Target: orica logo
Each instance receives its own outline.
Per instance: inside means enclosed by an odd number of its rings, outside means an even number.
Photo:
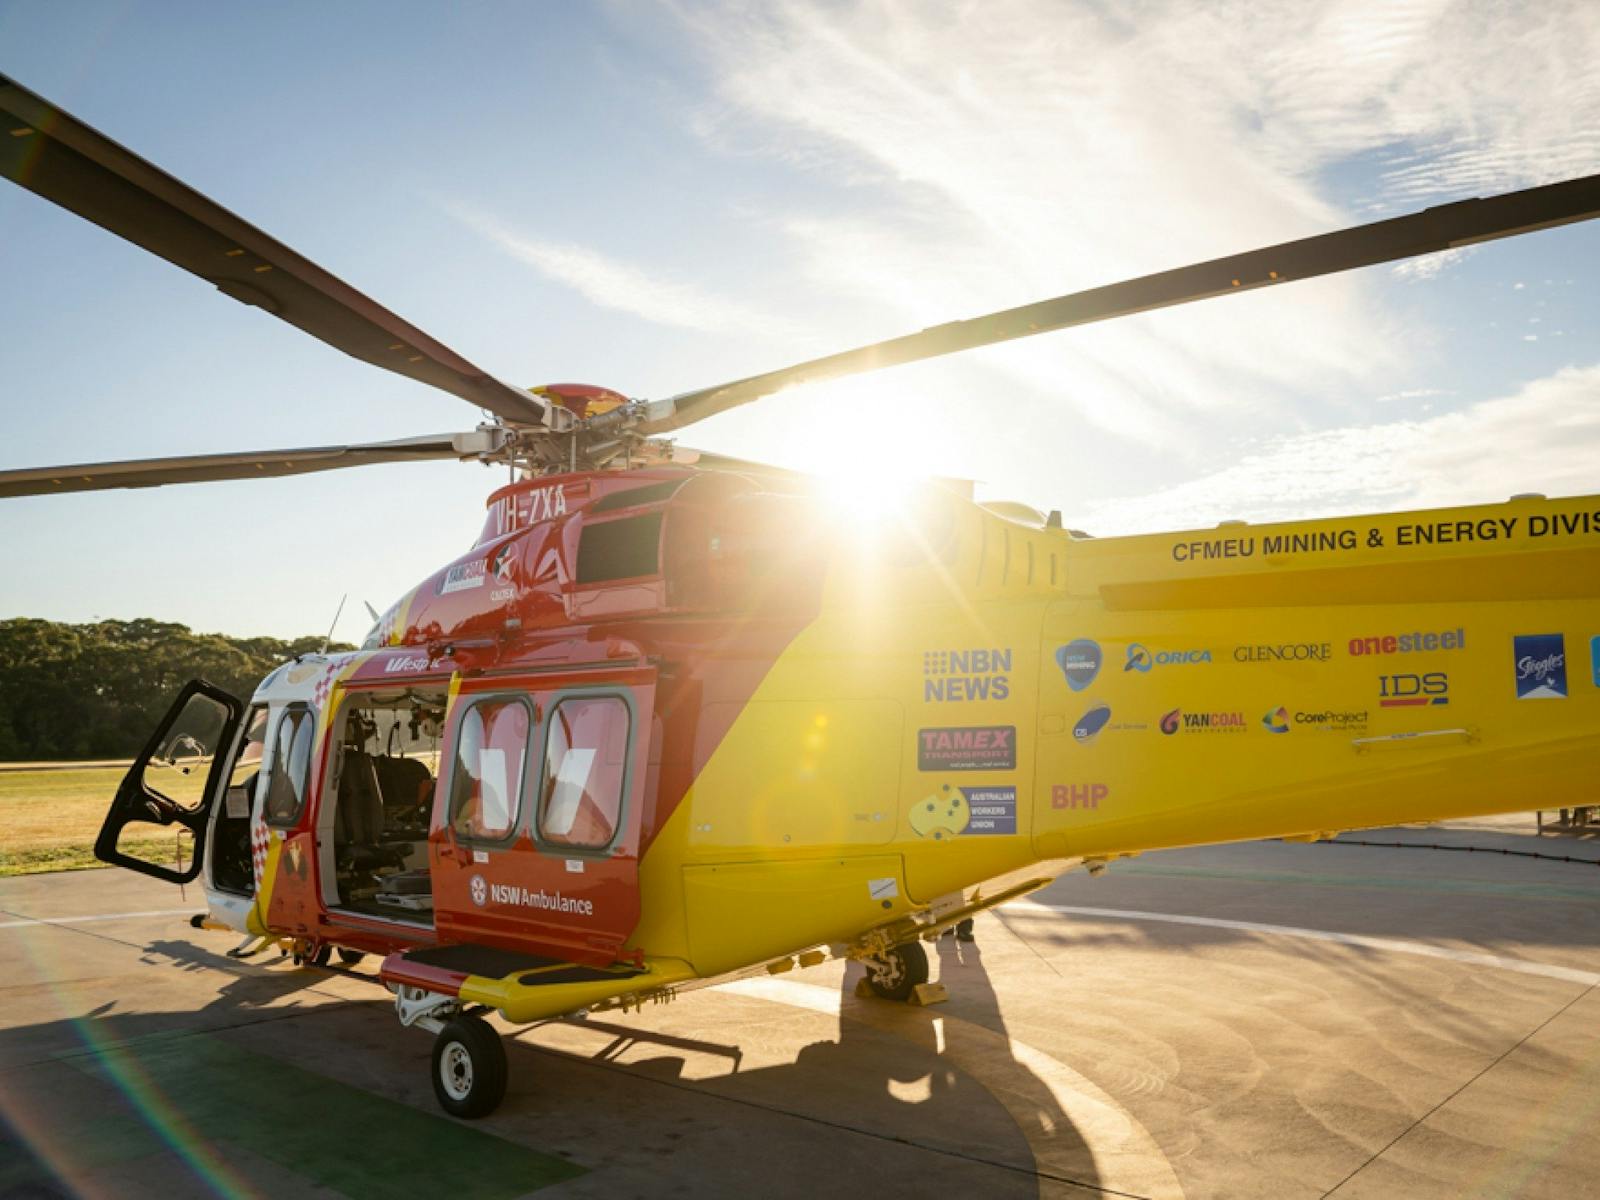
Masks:
[[[479,907],[484,907],[488,899],[488,885],[482,876],[474,873],[469,882],[469,889],[472,902]]]
[[[1146,673],[1154,666],[1187,665],[1212,662],[1210,649],[1197,650],[1161,651],[1152,652],[1140,643],[1133,643],[1128,647],[1124,670]]]

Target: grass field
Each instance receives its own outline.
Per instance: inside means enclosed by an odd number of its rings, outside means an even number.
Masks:
[[[125,765],[108,766],[0,769],[0,876],[104,866],[93,855],[92,848],[108,808],[127,769]],[[162,832],[156,826],[129,826],[120,843],[121,851],[152,861],[171,863],[178,849],[173,826]],[[164,786],[163,793],[182,799],[180,789]],[[189,862],[188,835],[183,835],[183,858]]]

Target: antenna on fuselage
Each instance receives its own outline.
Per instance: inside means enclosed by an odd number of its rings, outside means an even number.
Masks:
[[[321,650],[321,654],[326,654],[332,639],[333,634],[345,603],[348,598],[348,592],[342,596],[329,630]]]

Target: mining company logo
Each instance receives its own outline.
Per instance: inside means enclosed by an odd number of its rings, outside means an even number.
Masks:
[[[478,874],[474,874],[469,881],[469,892],[473,903],[480,908],[486,906],[488,899],[488,886],[484,878]]]
[[[1464,627],[1458,629],[1435,632],[1414,632],[1367,637],[1351,638],[1348,643],[1348,653],[1353,656],[1369,656],[1402,653],[1435,652],[1461,649],[1465,647]]]
[[[1270,732],[1276,734],[1283,734],[1288,732],[1290,728],[1288,710],[1282,705],[1265,714],[1262,719],[1263,726]]]
[[[1542,699],[1567,698],[1568,690],[1564,646],[1564,635],[1558,634],[1520,635],[1514,636],[1514,659],[1516,694],[1518,699]]]
[[[1103,662],[1101,649],[1097,642],[1085,639],[1077,639],[1057,649],[1055,653],[1056,662],[1071,690],[1080,691],[1089,686],[1097,676]]]
[[[1012,649],[980,648],[979,649],[924,651],[924,702],[1003,700],[1009,698],[1012,663]]]
[[[1234,647],[1233,658],[1237,663],[1252,664],[1286,662],[1327,662],[1331,654],[1331,642],[1291,642],[1287,643],[1244,645]]]
[[[1110,706],[1102,703],[1093,705],[1078,721],[1072,729],[1074,740],[1080,744],[1087,744],[1093,741],[1110,720],[1111,712]]]
[[[1153,666],[1186,665],[1212,662],[1211,650],[1151,651],[1140,643],[1129,644],[1123,670],[1147,674]]]
[[[1054,809],[1074,809],[1093,810],[1098,809],[1100,802],[1108,797],[1109,787],[1104,783],[1093,783],[1053,784],[1051,791],[1051,804]]]
[[[1246,727],[1244,713],[1235,711],[1186,712],[1180,708],[1176,708],[1162,715],[1158,726],[1165,735],[1205,733],[1243,733]]]
[[[1424,674],[1406,673],[1379,676],[1379,706],[1385,708],[1439,706],[1449,704],[1449,682],[1446,672],[1429,672]]]
[[[483,586],[487,572],[486,560],[478,559],[464,563],[459,563],[449,568],[441,580],[438,593],[442,595],[464,590],[475,589]]]

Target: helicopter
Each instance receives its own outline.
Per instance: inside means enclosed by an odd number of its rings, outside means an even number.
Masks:
[[[563,1014],[663,1003],[692,988],[844,958],[864,964],[866,989],[887,1001],[934,1000],[924,942],[1077,869],[1093,874],[1145,850],[1271,837],[1313,841],[1352,829],[1579,802],[1600,756],[1600,497],[1517,496],[1502,504],[1094,539],[1022,504],[978,503],[958,484],[930,480],[882,526],[838,516],[804,474],[678,446],[667,434],[785,389],[1099,321],[1551,228],[1600,216],[1600,175],[1473,199],[1065,295],[657,400],[571,382],[520,389],[494,377],[298,254],[12,80],[0,76],[0,174],[361,361],[441,389],[490,415],[469,431],[380,442],[0,471],[0,497],[292,475],[388,462],[456,460],[505,466],[473,545],[381,612],[361,648],[282,663],[245,699],[196,679],[182,690],[119,786],[95,846],[100,860],[179,884],[201,879],[207,904],[195,927],[242,934],[237,957],[276,947],[311,965],[377,955],[401,1025],[433,1034],[432,1090],[452,1116],[484,1117],[505,1097],[507,1059],[489,1014],[515,1026]]]

